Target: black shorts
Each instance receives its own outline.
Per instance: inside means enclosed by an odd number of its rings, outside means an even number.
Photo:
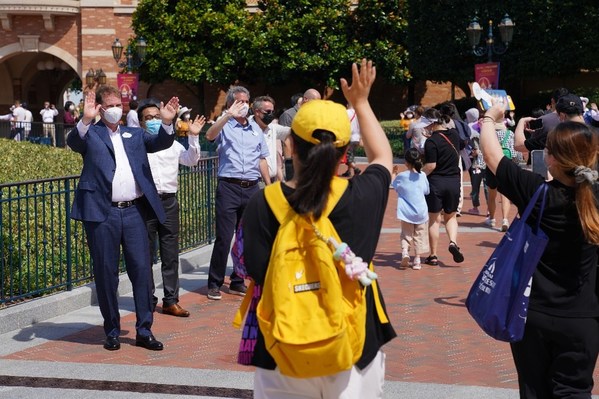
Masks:
[[[430,213],[438,213],[442,210],[447,214],[456,212],[458,207],[460,194],[460,176],[428,176],[430,189],[430,193],[425,196],[429,214]]]

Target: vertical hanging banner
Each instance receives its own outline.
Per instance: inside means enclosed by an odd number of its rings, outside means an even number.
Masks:
[[[129,110],[129,102],[134,99],[137,99],[137,95],[139,79],[139,75],[136,73],[129,73],[127,74],[117,74],[117,85],[119,90],[121,94],[121,99],[123,106],[124,110]]]
[[[498,63],[491,63],[475,64],[475,81],[479,84],[482,89],[499,89],[499,69],[500,64]]]

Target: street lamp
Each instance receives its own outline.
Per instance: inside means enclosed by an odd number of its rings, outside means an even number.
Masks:
[[[101,68],[96,70],[92,68],[90,68],[85,77],[87,87],[91,87],[96,83],[100,85],[102,85],[106,84],[106,79],[107,79],[106,75]]]
[[[472,20],[466,30],[468,35],[469,42],[472,47],[472,53],[478,56],[488,55],[488,62],[492,62],[492,54],[502,55],[506,52],[513,37],[515,23],[508,17],[510,16],[506,13],[498,26],[501,39],[500,43],[495,43],[493,32],[493,21],[489,19],[488,28],[488,33],[485,40],[486,46],[479,45],[483,28],[480,26],[478,18],[476,17]]]
[[[131,72],[133,69],[137,69],[144,62],[146,54],[147,44],[141,36],[137,41],[135,47],[135,53],[133,50],[131,44],[128,43],[125,54],[125,60],[120,61],[123,53],[123,46],[117,37],[112,45],[112,51],[114,60],[120,68],[124,68],[127,72]]]

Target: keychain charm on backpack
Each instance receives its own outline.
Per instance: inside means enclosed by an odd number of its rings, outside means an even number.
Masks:
[[[364,262],[362,258],[356,256],[345,242],[339,244],[333,237],[329,237],[328,241],[335,249],[333,256],[335,260],[344,262],[345,270],[348,277],[353,280],[357,278],[364,287],[371,285],[372,281],[378,278],[376,273],[368,269],[368,264]]]

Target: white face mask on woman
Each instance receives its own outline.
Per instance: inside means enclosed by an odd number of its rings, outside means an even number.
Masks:
[[[112,124],[116,124],[121,120],[122,114],[122,108],[116,107],[110,107],[112,108],[104,109],[104,117],[108,123]]]

